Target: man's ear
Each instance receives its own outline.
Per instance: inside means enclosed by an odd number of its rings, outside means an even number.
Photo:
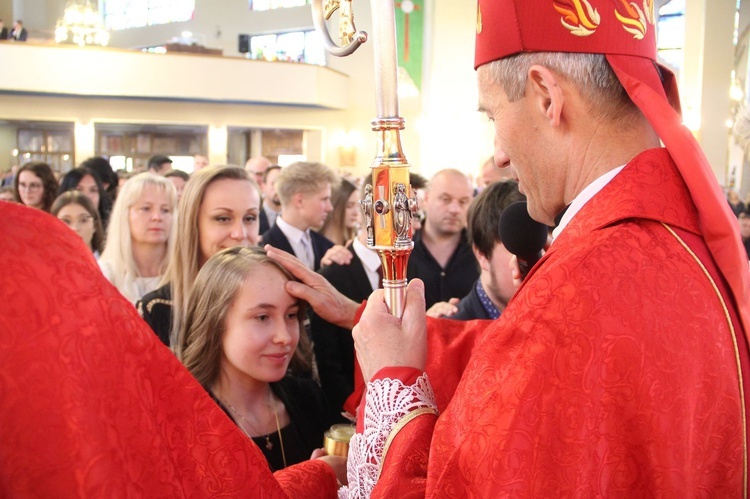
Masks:
[[[538,65],[533,65],[529,68],[528,75],[528,84],[530,91],[530,96],[534,101],[535,108],[544,114],[549,121],[550,125],[555,127],[560,125],[561,118],[564,101],[564,95],[562,89],[559,84],[559,79],[555,74],[545,67]]]
[[[482,271],[489,272],[490,268],[490,263],[487,257],[478,249],[476,245],[472,245],[472,250],[475,256],[475,257],[479,264]]]
[[[301,192],[297,192],[292,195],[291,200],[291,204],[292,206],[295,210],[299,210],[301,208],[304,197],[304,194]]]

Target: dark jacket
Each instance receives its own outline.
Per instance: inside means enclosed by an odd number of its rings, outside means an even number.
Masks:
[[[262,241],[261,245],[269,244],[276,248],[287,252],[296,256],[288,240],[276,223],[269,230],[262,234]],[[314,270],[319,270],[321,259],[328,249],[334,246],[334,243],[322,235],[314,231],[310,231],[311,241],[314,254]]]
[[[164,344],[170,347],[170,334],[172,322],[172,307],[171,284],[167,284],[143,296],[143,298],[136,303],[136,307],[140,315]]]
[[[329,323],[312,313],[311,320],[312,337],[319,375],[322,388],[333,410],[340,412],[345,401],[354,390],[354,344],[351,331]],[[339,265],[335,263],[320,270],[321,274],[340,292],[357,303],[367,299],[373,291],[362,262],[353,250],[349,249],[353,256],[349,265]]]
[[[413,237],[414,247],[408,262],[407,273],[408,279],[419,278],[424,281],[426,306],[428,308],[440,301],[448,301],[452,298],[456,298],[466,296],[479,276],[479,268],[471,248],[467,240],[465,229],[461,235],[460,241],[444,270],[430,253],[422,240],[422,231],[417,232]]]
[[[268,217],[264,209],[261,209],[259,215],[259,234],[264,235],[270,228]]]
[[[447,319],[462,320],[487,319],[491,319],[482,305],[477,292],[475,283],[468,295],[461,299],[457,306],[458,310],[454,315],[446,317]]]

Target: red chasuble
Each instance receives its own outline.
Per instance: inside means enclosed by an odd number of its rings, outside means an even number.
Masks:
[[[485,329],[471,322],[447,344],[445,335],[430,330],[427,370],[438,400],[451,400],[439,417],[429,414],[412,419],[391,435],[372,497],[668,497],[700,496],[735,497],[744,494],[747,469],[746,399],[749,384],[747,346],[732,302],[701,237],[694,204],[666,150],[660,149],[643,152],[581,209],[529,275],[500,318]],[[464,357],[474,348],[457,387],[453,381],[464,367],[434,362],[436,351],[442,359]],[[406,376],[410,373],[382,370],[376,378]]]
[[[330,467],[319,461],[309,461],[272,474],[261,451],[232,423],[136,313],[135,309],[104,279],[89,250],[75,233],[47,213],[0,201],[0,420],[0,497],[335,497],[337,481]]]

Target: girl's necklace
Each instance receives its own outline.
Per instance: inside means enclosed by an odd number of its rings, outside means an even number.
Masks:
[[[269,411],[273,413],[276,425],[276,431],[280,441],[283,464],[286,469],[287,465],[285,452],[278,416],[276,408],[272,406],[272,392],[269,388],[269,394],[268,405]],[[217,398],[237,416],[250,428],[251,432],[261,435],[263,432],[258,431],[250,423],[233,405],[217,395]],[[273,449],[273,444],[270,440],[270,434],[266,434],[265,437],[266,442],[264,447],[269,451]],[[248,432],[242,424],[238,424],[240,428],[249,438],[253,439],[252,435]]]

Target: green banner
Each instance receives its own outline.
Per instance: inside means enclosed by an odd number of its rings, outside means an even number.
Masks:
[[[396,30],[399,66],[404,70],[400,74],[406,73],[418,91],[421,91],[422,73],[423,39],[424,15],[424,0],[401,0],[395,2],[395,8]]]

